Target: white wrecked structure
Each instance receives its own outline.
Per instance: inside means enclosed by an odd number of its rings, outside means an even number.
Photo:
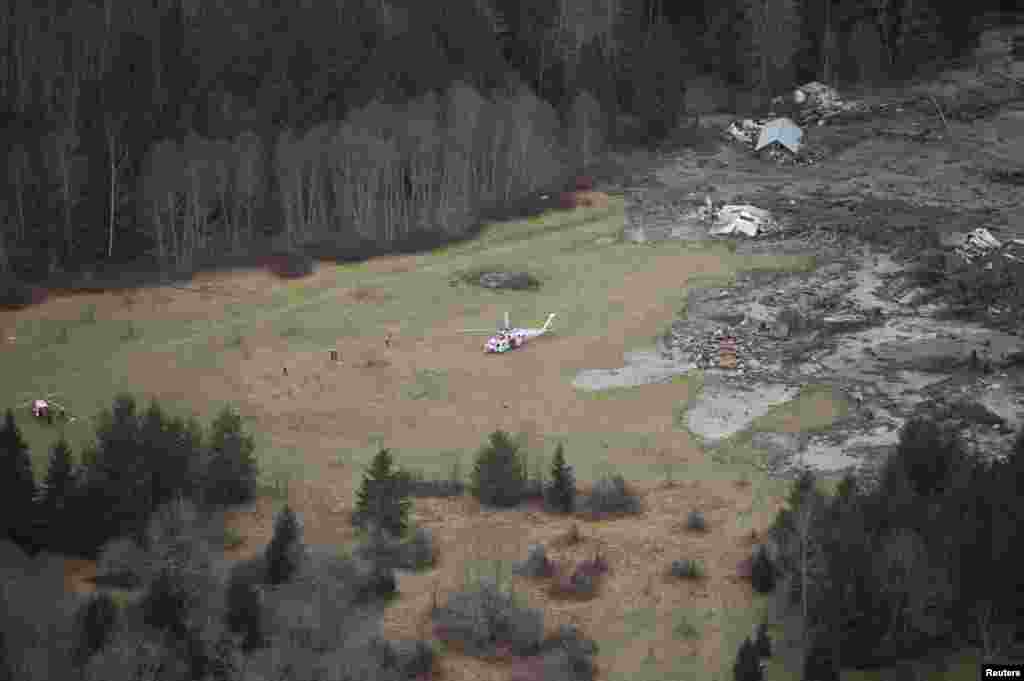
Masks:
[[[777,226],[769,211],[747,204],[728,204],[715,211],[711,227],[709,233],[714,236],[726,236],[738,234],[749,237],[755,237],[759,234],[773,229]]]

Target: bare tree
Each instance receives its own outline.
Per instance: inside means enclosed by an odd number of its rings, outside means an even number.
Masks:
[[[108,237],[107,258],[112,257],[115,231],[121,197],[121,177],[128,151],[127,143],[125,137],[127,122],[123,116],[110,111],[106,117],[104,127],[108,168],[109,191],[108,216]]]
[[[742,10],[750,26],[751,54],[759,71],[759,84],[761,88],[770,88],[772,77],[776,71],[788,68],[797,49],[800,26],[799,9],[795,0],[742,0]]]

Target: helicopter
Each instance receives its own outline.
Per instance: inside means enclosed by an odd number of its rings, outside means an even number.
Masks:
[[[539,336],[546,334],[549,330],[556,313],[550,313],[541,328],[520,328],[511,326],[507,311],[504,317],[504,324],[500,326],[495,334],[490,336],[484,345],[484,351],[489,354],[502,353],[522,347],[528,341]],[[465,329],[462,333],[492,333],[488,330],[473,329]]]

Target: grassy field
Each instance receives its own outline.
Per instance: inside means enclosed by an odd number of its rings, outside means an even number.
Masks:
[[[189,293],[167,288],[124,294],[75,296],[0,317],[0,329],[17,339],[0,353],[0,402],[16,407],[41,476],[47,450],[60,432],[28,419],[27,400],[50,393],[77,418],[63,429],[78,451],[93,434],[93,416],[120,391],[158,400],[173,413],[199,414],[206,423],[222,405],[235,404],[257,439],[265,496],[255,514],[241,513],[235,520],[233,549],[252,552],[269,538],[272,509],[287,497],[304,516],[309,542],[346,544],[354,535],[337,513],[351,507],[353,492],[373,454],[382,446],[394,447],[399,464],[433,477],[470,469],[474,451],[495,427],[525,433],[532,470],[545,469],[554,447],[560,442],[583,485],[607,473],[620,473],[643,494],[647,511],[637,518],[588,524],[587,531],[611,548],[615,579],[605,596],[573,608],[553,607],[537,591],[518,584],[557,621],[570,615],[603,646],[599,661],[608,679],[657,680],[728,678],[738,644],[761,618],[767,604],[731,576],[732,566],[751,550],[744,537],[768,526],[787,486],[764,475],[746,432],[710,455],[679,424],[679,409],[700,393],[700,371],[665,384],[584,394],[572,388],[571,379],[579,369],[620,367],[624,351],[648,346],[682,308],[687,287],[711,281],[727,282],[743,269],[806,269],[808,258],[738,256],[724,243],[638,245],[620,241],[624,203],[614,198],[610,210],[583,209],[490,226],[478,240],[420,255],[383,258],[350,265],[324,264],[307,280],[284,282],[257,271],[198,277]],[[565,521],[526,517],[521,510],[492,515],[450,500],[417,500],[417,522],[438,532],[446,560],[430,576],[409,577],[408,595],[432,580],[452,580],[473,537],[508,531],[508,555],[494,560],[524,557],[527,544],[553,538]],[[845,408],[829,394],[812,389],[755,422],[751,429],[798,431],[824,427]],[[483,356],[480,337],[460,333],[463,328],[491,328],[506,310],[515,323],[529,325],[556,311],[555,333],[507,356]],[[458,282],[461,273],[489,268],[526,269],[542,283],[538,291],[494,291]],[[699,557],[709,568],[698,589],[663,582],[659,570],[674,552]],[[702,509],[713,531],[696,538],[674,530],[680,511]],[[391,633],[413,635],[404,628],[423,599],[404,595],[392,605]],[[474,662],[460,658],[451,678],[488,678]],[[327,350],[338,349],[344,362],[329,364]],[[639,608],[633,588],[653,601]],[[396,339],[389,350],[380,342],[387,331]],[[774,670],[769,679],[797,678]]]

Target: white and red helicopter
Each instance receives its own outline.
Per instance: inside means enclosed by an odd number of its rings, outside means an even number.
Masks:
[[[502,353],[522,347],[527,341],[547,333],[556,314],[554,313],[549,314],[542,328],[525,328],[511,327],[508,313],[505,312],[504,326],[500,326],[495,334],[489,337],[484,346],[484,352],[489,353]],[[490,333],[490,330],[466,329],[463,333]]]

